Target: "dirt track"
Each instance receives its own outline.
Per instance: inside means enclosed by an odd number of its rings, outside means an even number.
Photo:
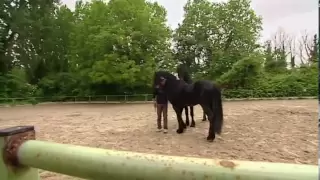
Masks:
[[[85,104],[65,105],[48,105],[7,108],[0,108],[0,128],[18,125],[36,125],[37,139],[42,140],[104,148],[163,154],[200,157],[227,159],[298,163],[311,164],[317,164],[318,139],[317,134],[317,119],[318,111],[317,100],[292,100],[282,101],[262,101],[224,102],[225,125],[222,136],[217,138],[212,144],[205,141],[209,122],[201,122],[202,111],[198,105],[195,109],[196,128],[188,128],[184,134],[180,135],[176,134],[176,117],[170,105],[169,112],[169,134],[163,134],[156,131],[155,113],[152,104],[128,105]],[[41,177],[45,180],[63,180],[76,178],[48,172],[42,172]]]

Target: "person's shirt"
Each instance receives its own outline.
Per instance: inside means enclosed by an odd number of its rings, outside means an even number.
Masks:
[[[154,89],[153,98],[157,98],[156,99],[157,104],[167,104],[168,102],[167,96],[162,89],[158,88],[156,88]]]

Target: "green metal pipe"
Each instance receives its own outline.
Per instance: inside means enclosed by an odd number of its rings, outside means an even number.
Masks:
[[[177,180],[181,179],[186,180],[241,180],[316,180],[318,177],[318,167],[311,165],[304,165],[277,163],[256,162],[244,161],[231,161],[195,158],[169,156],[117,151],[79,146],[38,141],[34,140],[29,140],[22,144],[18,151],[18,158],[20,163],[28,166],[82,178],[100,180],[138,180]]]

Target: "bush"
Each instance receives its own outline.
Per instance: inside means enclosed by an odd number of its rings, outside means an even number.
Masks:
[[[276,97],[293,97],[314,96],[318,96],[318,70],[315,64],[309,67],[303,67],[287,71],[279,74],[263,73],[257,77],[260,77],[256,83],[252,85],[250,89],[242,89],[241,87],[237,89],[228,89],[223,92],[224,98],[247,98]]]
[[[10,98],[8,97],[23,98],[28,97],[35,96],[38,90],[38,88],[36,85],[32,85],[28,83],[24,70],[18,68],[14,68],[12,71],[5,75],[0,75],[0,85],[1,83],[0,90],[0,98]]]

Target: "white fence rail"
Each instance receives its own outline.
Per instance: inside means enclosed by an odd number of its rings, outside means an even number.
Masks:
[[[152,100],[152,94],[137,94],[133,95],[108,95],[86,96],[66,96],[44,97],[37,97],[15,98],[0,98],[0,104],[10,104],[14,105],[23,104],[56,103],[150,103]],[[240,101],[261,100],[283,100],[306,99],[318,99],[318,97],[314,96],[311,96],[307,97],[281,97],[259,98],[224,98],[224,101]]]

